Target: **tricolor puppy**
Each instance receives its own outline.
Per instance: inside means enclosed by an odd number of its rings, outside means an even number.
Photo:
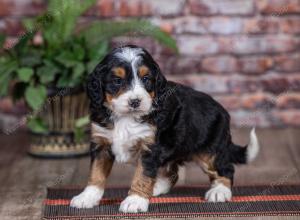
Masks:
[[[143,212],[148,211],[149,197],[167,193],[176,182],[178,177],[178,166],[189,161],[195,161],[210,178],[211,187],[204,197],[211,202],[223,202],[228,201],[232,198],[231,188],[233,181],[234,168],[233,164],[242,164],[252,161],[257,155],[259,148],[258,141],[253,128],[248,146],[242,147],[235,144],[231,140],[229,115],[224,108],[208,95],[194,90],[185,86],[168,81],[163,76],[157,64],[145,49],[134,46],[128,46],[115,49],[104,58],[89,77],[87,84],[87,91],[91,102],[90,106],[92,126],[91,156],[92,160],[89,182],[84,191],[72,199],[70,206],[80,208],[91,208],[99,204],[104,192],[105,183],[113,165],[114,161],[123,163],[128,162],[137,163],[136,170],[128,197],[121,203],[120,212]]]

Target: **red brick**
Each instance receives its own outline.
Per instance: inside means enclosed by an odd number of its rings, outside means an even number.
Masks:
[[[254,13],[254,4],[253,0],[200,0],[191,0],[190,3],[190,9],[192,13],[192,14],[201,15],[214,15],[218,14],[231,15],[249,15]]]
[[[7,18],[4,20],[6,28],[5,32],[7,35],[14,36],[24,35],[25,33],[25,31],[22,25],[20,20],[18,19],[11,18]]]
[[[45,10],[45,2],[42,0],[13,0],[15,1],[9,0],[1,0],[0,3],[0,16],[30,16],[39,14]]]
[[[260,89],[262,89],[265,91],[271,92],[276,94],[285,93],[289,91],[300,91],[300,73],[295,73],[291,74],[287,74],[289,75],[281,74],[282,75],[276,74],[270,74],[261,79],[260,79],[259,83],[260,85]]]
[[[183,16],[185,17],[181,17],[174,19],[168,21],[173,24],[174,28],[174,32],[177,34],[203,34],[207,33],[206,25],[204,23],[204,17],[203,19],[198,17],[190,16]]]
[[[300,93],[290,92],[285,92],[287,93],[280,94],[276,99],[276,103],[278,108],[283,109],[289,109],[291,108],[300,109]]]
[[[255,93],[258,91],[271,92],[269,93],[279,94],[284,93],[288,91],[300,91],[300,74],[295,73],[293,74],[284,75],[278,74],[269,74],[265,76],[260,77],[256,77],[242,76],[237,74],[229,75],[224,76],[224,75],[195,74],[189,74],[177,76],[167,76],[172,80],[183,83],[192,87],[192,88],[212,94],[236,94]]]
[[[149,5],[143,5],[143,1],[137,0],[129,0],[131,1],[122,0],[120,3],[119,14],[122,16],[145,16],[150,15]]]
[[[300,18],[298,15],[297,17],[293,17],[285,19],[282,19],[280,23],[279,24],[280,32],[284,33],[299,34],[300,32]]]
[[[99,2],[98,0],[97,7],[99,11],[99,15],[105,17],[111,17],[115,15],[115,7],[114,0],[100,0]]]
[[[174,32],[177,34],[218,34],[227,35],[231,34],[242,33],[243,31],[243,19],[239,18],[219,17],[211,17],[207,18],[191,16],[183,16],[185,17],[180,17],[175,19],[169,20],[168,21],[168,22],[173,24],[174,28]]]
[[[214,96],[214,99],[220,103],[225,109],[230,110],[237,110],[241,108],[241,100],[239,96],[233,95],[223,95],[221,96]]]
[[[184,12],[185,4],[186,1],[184,0],[153,0],[149,1],[142,1],[144,2],[148,2],[150,6],[151,10],[154,15],[167,16],[176,16],[180,15]]]
[[[12,103],[14,102],[10,99],[12,98],[5,97],[0,99],[0,112],[3,113],[8,114],[21,115],[26,113],[27,111],[25,105],[26,104],[22,101],[18,101],[17,103]]]
[[[255,17],[251,18],[233,17],[217,16],[219,17],[214,16],[206,18],[206,17],[185,16],[174,19],[167,21],[173,24],[175,33],[180,34],[212,34],[227,35],[238,34],[242,33],[249,34],[256,33],[254,34],[273,33],[277,33],[283,28],[283,24],[286,23],[289,19],[284,20],[285,22],[281,19],[269,17],[263,18],[259,18]],[[293,26],[291,27],[296,27],[297,23],[296,18],[293,22]],[[279,27],[280,23],[282,27]]]
[[[273,96],[271,95],[260,92],[258,93],[247,95],[243,95],[241,99],[242,107],[246,109],[261,109],[268,110],[274,107],[275,105],[275,100]]]
[[[275,57],[275,69],[279,71],[287,72],[291,72],[300,71],[300,53],[295,53],[297,54],[287,54]]]
[[[185,55],[203,55],[214,54],[219,53],[221,49],[219,43],[214,39],[210,37],[198,36],[179,36],[177,40],[180,53],[180,54]]]
[[[289,52],[298,50],[300,40],[296,37],[283,35],[271,36],[249,36],[245,35],[240,37],[232,37],[229,39],[224,39],[224,46],[226,47],[225,51],[238,54],[261,54],[268,53]]]
[[[158,0],[147,1],[139,0],[122,0],[120,3],[119,10],[119,14],[122,16],[147,16],[152,15],[169,16],[173,16],[182,14],[184,9],[184,5],[185,1],[183,0],[166,0],[162,1]]]
[[[199,58],[191,57],[186,57],[178,56],[180,57],[174,56],[165,56],[164,58],[160,58],[161,68],[163,70],[164,74],[175,75],[184,75],[192,73],[197,73],[201,71],[201,63]]]
[[[203,59],[202,62],[202,70],[205,71],[213,73],[228,73],[237,72],[238,70],[238,64],[236,58],[235,58],[231,56],[220,56],[216,57],[208,57]]]
[[[264,57],[256,56],[253,56],[249,57],[243,57],[239,59],[239,63],[240,69],[242,73],[251,74],[263,74],[273,66],[273,62],[272,58],[263,56]]]
[[[243,28],[243,32],[246,33],[252,34],[253,33],[257,34],[270,33],[275,33],[279,32],[279,28],[280,20],[277,18],[271,17],[257,18],[259,17],[255,17],[248,19],[244,20]]]
[[[299,13],[300,11],[300,1],[298,0],[256,0],[256,3],[258,8],[261,13],[266,14],[270,14],[274,16],[279,16],[292,13]]]
[[[230,93],[234,93],[241,94],[251,92],[255,92],[261,89],[261,85],[259,79],[258,79],[242,76],[237,75],[233,75],[232,77],[231,75],[227,82],[227,92]]]
[[[279,121],[274,119],[272,112],[268,111],[260,110],[250,111],[238,110],[236,111],[230,111],[231,119],[231,124],[235,127],[241,128],[242,127],[250,127],[248,128],[257,127],[263,127],[280,126],[282,125]]]
[[[13,1],[9,0],[1,0],[0,3],[0,16],[7,16],[11,14],[11,10],[12,11],[14,6]]]
[[[166,77],[170,80],[184,84],[193,88],[197,90],[205,92],[209,94],[221,94],[228,93],[228,86],[227,86],[229,79],[229,77],[225,76],[205,75],[193,74],[188,74],[183,77],[181,76],[173,76],[169,75]]]
[[[290,126],[297,126],[297,128],[300,124],[300,111],[298,110],[290,110],[286,111],[279,111],[275,113],[275,117],[279,119],[283,125]]]
[[[1,33],[5,33],[6,25],[4,20],[0,20],[0,31]]]
[[[242,33],[243,31],[243,20],[240,18],[219,17],[218,17],[214,18],[207,19],[207,23],[206,27],[209,33],[216,34],[224,34],[228,35],[231,34]]]

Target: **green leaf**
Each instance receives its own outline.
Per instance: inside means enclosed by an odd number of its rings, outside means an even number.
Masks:
[[[35,87],[31,86],[27,87],[25,93],[25,99],[28,104],[33,110],[37,110],[42,107],[43,103],[44,104],[47,97],[47,91],[46,87],[45,87],[41,85]]]
[[[30,130],[36,133],[47,133],[48,131],[47,125],[45,123],[41,118],[37,118],[33,117],[34,118],[29,118],[27,122],[27,126],[28,126]]]
[[[68,68],[71,67],[75,66],[78,62],[75,58],[73,53],[72,53],[69,51],[65,51],[63,52],[54,59],[63,65]]]
[[[76,26],[76,23],[79,17],[90,7],[95,4],[96,0],[85,0],[78,3],[74,4],[74,0],[63,0],[65,1],[57,0],[50,0],[48,6],[48,14],[52,15],[52,20],[44,29],[43,33],[46,40],[50,48],[59,48],[62,44],[68,40],[73,33]]]
[[[121,21],[97,21],[93,23],[87,28],[83,30],[78,30],[80,31],[80,35],[88,39],[87,43],[91,46],[95,45],[100,42],[104,40],[109,40],[113,37],[120,36],[128,34],[133,34],[136,36],[149,36],[153,38],[162,44],[172,49],[177,52],[178,50],[175,39],[174,39],[168,34],[164,32],[158,27],[152,24],[148,21],[142,20],[130,20],[125,22]]]
[[[86,134],[85,133],[83,128],[75,128],[74,130],[74,134],[75,142],[78,143],[82,142],[85,137]]]
[[[14,50],[20,55],[22,54],[26,54],[28,49],[29,41],[33,39],[35,33],[33,32],[29,32],[24,35],[22,35],[19,39],[18,43],[14,46]]]
[[[45,84],[46,83],[50,82],[54,80],[55,75],[54,73],[56,72],[53,73],[52,69],[47,66],[42,66],[37,69],[37,75],[39,76],[40,82]]]
[[[77,63],[79,64],[75,64],[77,65],[73,67],[72,79],[75,80],[79,78],[83,78],[82,77],[85,71],[85,66],[81,63]]]
[[[89,48],[88,52],[88,56],[90,60],[97,60],[99,62],[107,53],[109,49],[109,43],[107,41],[103,41],[98,44],[90,48]]]
[[[37,74],[39,77],[41,82],[45,84],[51,82],[55,79],[55,75],[57,74],[59,70],[52,64],[51,65],[49,61],[47,64],[47,65],[40,67],[37,70]]]
[[[33,70],[33,69],[25,67],[23,68],[21,68],[17,70],[18,77],[20,81],[25,82],[29,82],[34,73]]]
[[[4,74],[0,76],[0,96],[4,96],[7,95],[9,86],[9,81],[10,83],[11,76],[9,72],[5,72],[7,73],[2,73]]]
[[[7,37],[3,34],[0,34],[0,49],[2,49],[4,45],[6,38]]]
[[[96,66],[99,62],[99,60],[93,60],[89,62],[88,61],[87,68],[87,72],[90,73],[94,70]]]
[[[78,128],[83,127],[89,124],[90,121],[89,116],[90,115],[86,115],[86,116],[79,118],[75,121],[75,126]]]
[[[22,22],[22,23],[28,33],[29,32],[33,31],[35,31],[33,30],[37,28],[36,19],[30,18],[25,18]]]
[[[20,57],[20,65],[23,66],[35,67],[36,66],[42,64],[42,59],[43,51],[39,50],[29,50],[28,53],[25,54]]]
[[[68,87],[72,87],[72,82],[70,74],[69,75],[68,70],[65,70],[61,75],[58,80],[57,85],[57,87],[61,88]]]
[[[83,61],[81,60],[83,60],[85,55],[85,51],[83,47],[82,46],[78,44],[74,44],[73,47],[74,58],[77,60]]]
[[[16,61],[9,61],[2,63],[0,66],[0,96],[8,95],[7,94],[8,90],[11,78],[12,78],[12,73],[16,70],[18,65]]]

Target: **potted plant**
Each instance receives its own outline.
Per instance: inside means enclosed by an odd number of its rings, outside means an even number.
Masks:
[[[95,0],[80,1],[80,4],[74,4],[73,0],[49,0],[46,13],[33,19],[27,19],[23,22],[27,33],[21,37],[16,45],[10,49],[2,49],[0,58],[0,96],[11,95],[14,100],[24,99],[29,111],[26,119],[27,125],[31,132],[32,139],[29,153],[36,156],[51,157],[66,157],[86,154],[89,150],[85,135],[88,122],[88,102],[84,90],[84,83],[86,77],[109,50],[111,38],[132,33],[149,36],[172,49],[176,50],[175,41],[167,34],[147,21],[139,20],[132,20],[124,22],[118,21],[96,21],[85,27],[77,28],[79,17],[94,4]],[[6,37],[0,36],[0,43],[2,48]]]

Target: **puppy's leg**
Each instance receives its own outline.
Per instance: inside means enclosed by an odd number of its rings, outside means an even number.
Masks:
[[[221,161],[222,165],[217,161],[215,156],[205,155],[199,155],[196,160],[201,166],[205,173],[208,175],[211,182],[211,188],[207,191],[205,195],[205,199],[210,202],[221,202],[230,201],[232,197],[232,194],[231,189],[234,170],[233,165],[224,161]]]
[[[99,149],[96,145],[92,143],[91,150],[92,160],[91,164],[90,175],[88,184],[82,193],[74,197],[71,201],[70,206],[77,208],[91,208],[99,204],[104,192],[104,188],[106,180],[111,170],[113,163],[114,159],[108,148]]]
[[[138,163],[132,183],[131,188],[126,199],[122,201],[119,211],[126,213],[130,213],[145,212],[148,210],[149,202],[150,197],[152,196],[155,179],[144,175],[144,171],[143,166],[141,162],[139,159]]]
[[[178,168],[177,164],[170,164],[165,167],[160,168],[156,180],[153,190],[153,196],[157,196],[168,193],[170,190],[176,183],[178,179]]]

